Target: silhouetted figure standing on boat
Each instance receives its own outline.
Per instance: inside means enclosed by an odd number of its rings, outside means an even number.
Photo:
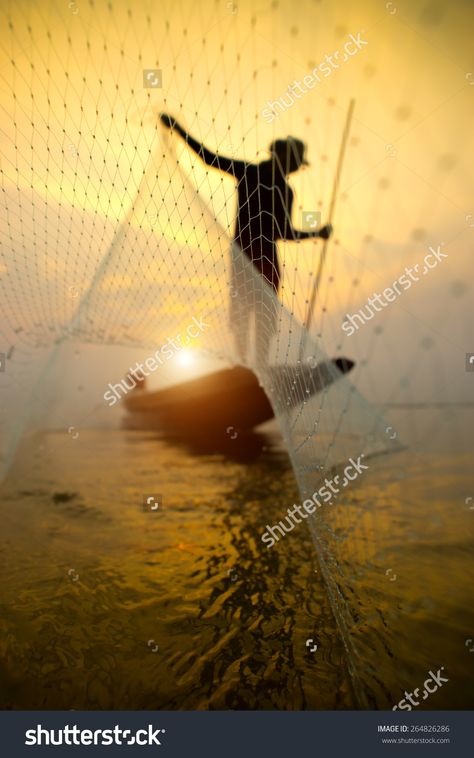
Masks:
[[[259,163],[252,163],[221,156],[209,150],[184,130],[175,119],[167,114],[161,114],[161,121],[166,127],[174,129],[207,165],[228,173],[237,180],[238,198],[238,212],[233,241],[233,254],[238,258],[235,246],[247,256],[268,285],[278,294],[281,277],[276,244],[278,240],[294,241],[320,237],[325,240],[330,236],[332,228],[329,224],[317,230],[303,231],[294,229],[292,221],[293,192],[287,181],[288,175],[308,163],[305,159],[305,144],[300,140],[290,137],[272,142],[270,146],[270,158]],[[271,338],[275,331],[277,313],[274,306],[265,307],[260,314],[256,312],[258,298],[252,298],[240,288],[232,285],[230,315],[231,325],[240,357],[245,360],[251,312],[255,311],[257,349],[257,359],[264,362],[268,353]],[[239,276],[233,267],[233,278],[236,284]]]

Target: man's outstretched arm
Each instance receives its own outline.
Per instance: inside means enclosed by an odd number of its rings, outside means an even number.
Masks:
[[[195,139],[171,116],[167,114],[161,114],[160,119],[164,126],[177,132],[182,138],[203,161],[206,165],[217,168],[238,178],[243,175],[246,165],[244,161],[234,160],[214,153],[207,148]]]

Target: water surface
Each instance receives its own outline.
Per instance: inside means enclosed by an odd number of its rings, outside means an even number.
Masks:
[[[2,681],[0,708],[57,709],[345,709],[358,707],[341,641],[308,529],[304,523],[269,551],[259,539],[266,524],[275,524],[299,498],[291,466],[276,432],[244,440],[230,440],[225,452],[202,451],[140,431],[82,430],[76,440],[63,432],[44,433],[27,443],[2,491],[0,640]],[[371,462],[371,470],[324,515],[334,554],[330,569],[337,574],[342,598],[353,614],[350,634],[356,650],[359,677],[369,707],[389,708],[425,680],[428,671],[446,667],[450,681],[420,708],[466,708],[474,706],[471,681],[474,659],[465,640],[474,635],[472,603],[473,513],[465,502],[470,484],[472,457],[463,453],[415,455],[409,450]],[[160,507],[147,511],[142,504],[150,496]]]

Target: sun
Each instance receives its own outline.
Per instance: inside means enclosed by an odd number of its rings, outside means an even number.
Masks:
[[[177,360],[181,366],[187,367],[193,365],[195,362],[195,356],[191,350],[185,350],[180,351],[177,356]]]

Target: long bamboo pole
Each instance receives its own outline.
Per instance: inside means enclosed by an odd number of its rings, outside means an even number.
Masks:
[[[355,105],[355,99],[351,99],[348,109],[341,144],[336,172],[333,186],[328,218],[328,223],[331,223],[334,215],[337,196],[345,153],[352,119]],[[327,252],[329,240],[324,240],[316,274],[314,281],[312,295],[308,306],[307,315],[304,323],[305,331],[304,338],[301,345],[300,357],[301,359],[304,349],[304,341],[310,328],[313,316],[315,302],[319,290]]]

